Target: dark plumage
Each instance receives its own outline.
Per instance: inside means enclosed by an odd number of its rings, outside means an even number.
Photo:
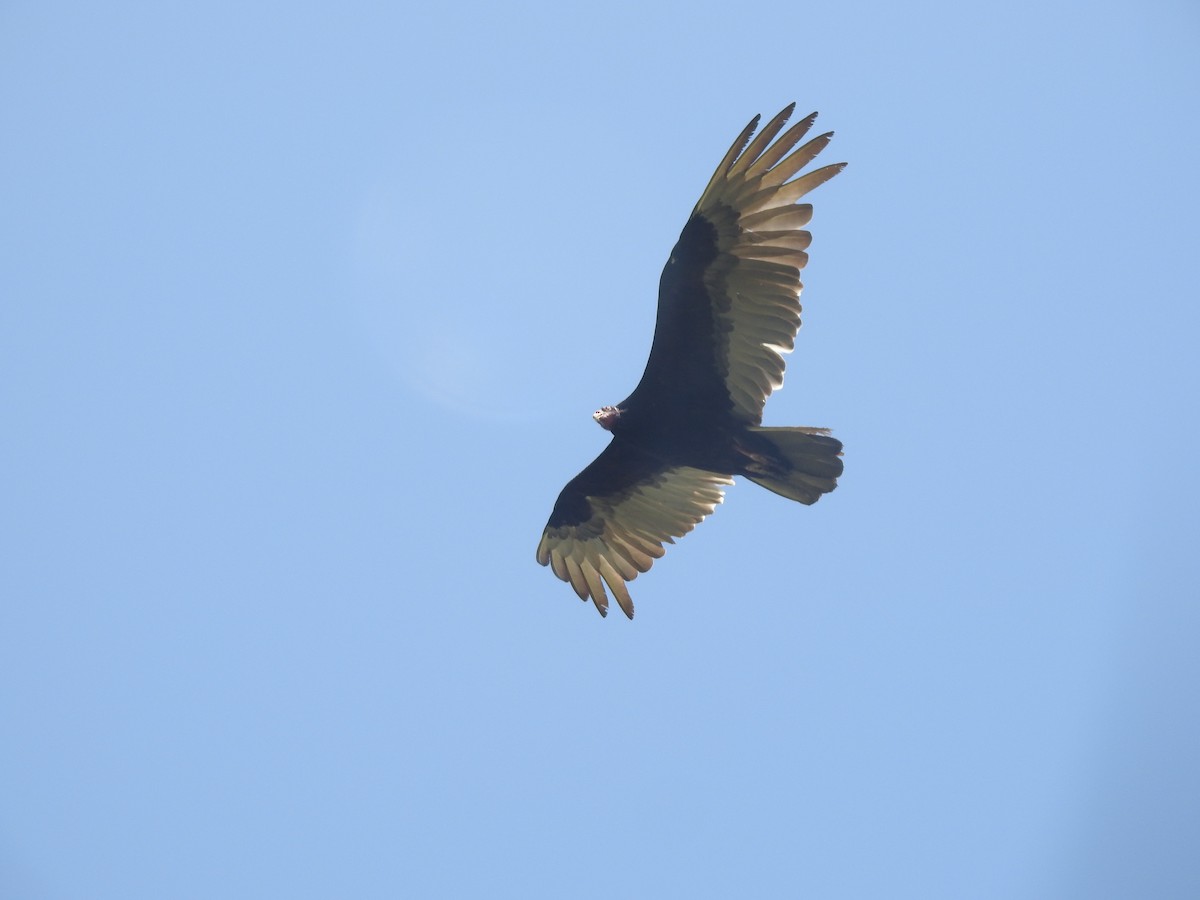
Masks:
[[[760,118],[752,120],[722,160],[671,252],[660,280],[657,321],[650,356],[642,379],[628,398],[593,415],[614,436],[607,448],[561,491],[538,547],[536,559],[607,614],[606,584],[630,619],[634,609],[627,584],[664,554],[663,544],[687,533],[723,500],[722,488],[738,473],[781,495],[809,505],[834,488],[842,470],[841,443],[821,428],[761,428],[762,410],[768,395],[783,384],[784,362],[800,325],[800,271],[806,264],[812,206],[795,201],[842,170],[844,162],[793,177],[827,145],[833,133],[822,135],[793,150],[817,118],[815,112],[780,135],[795,104],[782,111],[751,141]]]

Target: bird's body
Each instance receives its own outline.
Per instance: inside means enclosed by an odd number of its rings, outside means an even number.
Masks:
[[[596,411],[595,420],[614,435],[609,447],[562,490],[540,541],[536,558],[606,614],[606,584],[630,618],[634,610],[626,584],[664,553],[662,544],[687,533],[723,499],[721,488],[739,473],[784,496],[809,505],[834,487],[842,470],[841,443],[819,428],[761,428],[762,407],[768,395],[782,384],[784,352],[791,351],[800,322],[800,270],[807,262],[809,206],[795,203],[798,198],[840,171],[844,164],[824,167],[788,181],[830,141],[826,134],[789,153],[816,118],[813,113],[774,142],[793,108],[786,108],[747,146],[758,117],[747,127],[721,163],[673,249],[660,280],[658,315],[650,357],[640,383],[624,402]]]

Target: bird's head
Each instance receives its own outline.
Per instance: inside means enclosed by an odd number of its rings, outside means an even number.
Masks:
[[[614,406],[605,406],[593,413],[594,420],[605,430],[612,431],[614,426],[621,414],[621,410]]]

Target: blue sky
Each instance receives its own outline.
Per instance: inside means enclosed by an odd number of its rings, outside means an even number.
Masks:
[[[0,8],[0,547],[0,895],[17,898],[524,897],[1116,898],[1200,896],[1200,660],[1196,246],[1200,9],[1193,3],[664,3],[402,8],[394,4],[8,4]],[[794,101],[838,134],[822,159],[851,166],[817,192],[803,331],[766,423],[829,425],[847,446],[839,490],[806,509],[740,481],[715,514],[632,586],[639,618],[600,618],[532,558],[557,491],[604,446],[590,412],[629,394],[649,350],[659,269],[708,176],[746,120]]]

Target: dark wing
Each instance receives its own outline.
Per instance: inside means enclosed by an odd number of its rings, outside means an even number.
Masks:
[[[652,561],[665,553],[663,545],[689,532],[723,500],[722,486],[734,483],[731,477],[688,467],[666,467],[655,457],[616,436],[600,456],[565,486],[557,501],[537,549],[537,562],[550,566],[558,578],[571,584],[581,600],[591,599],[602,616],[607,614],[606,584],[629,619],[635,610],[626,584],[650,568]]]
[[[759,425],[767,396],[782,385],[785,365],[783,354],[792,350],[800,322],[800,270],[805,267],[811,234],[803,229],[811,219],[812,207],[797,200],[844,169],[844,163],[827,166],[793,179],[828,143],[833,133],[824,134],[793,150],[816,119],[816,112],[797,123],[776,139],[794,108],[794,103],[778,115],[750,142],[759,118],[752,120],[722,160],[684,228],[661,275],[657,323],[648,365],[637,388],[621,407],[643,405],[654,408],[667,404],[722,410],[747,423]]]

